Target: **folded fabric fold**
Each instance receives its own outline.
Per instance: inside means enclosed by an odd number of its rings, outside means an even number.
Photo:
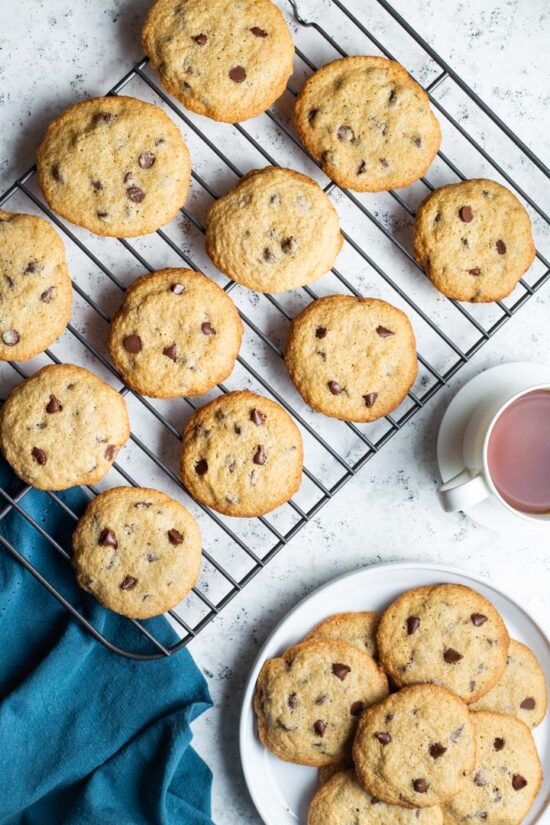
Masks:
[[[0,825],[202,825],[213,825],[210,816],[211,772],[190,746],[192,721],[212,705],[207,686],[187,649],[167,658],[151,661],[131,660],[112,653],[91,637],[45,589],[0,545],[0,752],[3,760],[0,787]],[[144,640],[131,622],[106,610],[77,588],[70,566],[23,516],[12,509],[0,521],[0,535],[24,554],[105,636],[122,648],[136,651],[144,648]],[[19,505],[64,548],[68,548],[75,521],[48,494],[31,489]],[[163,617],[147,621],[146,627],[165,644],[173,644],[177,637]],[[66,506],[80,516],[88,499],[77,489],[58,494]],[[22,486],[4,463],[0,467],[0,487],[13,497]],[[7,502],[0,495],[0,511]]]

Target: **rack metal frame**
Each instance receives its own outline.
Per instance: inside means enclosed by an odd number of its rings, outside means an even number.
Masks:
[[[207,612],[196,623],[187,622],[177,610],[168,611],[173,623],[179,627],[182,638],[170,646],[163,644],[151,631],[147,623],[131,620],[148,646],[146,652],[122,649],[115,639],[106,638],[84,614],[81,605],[73,603],[17,548],[0,534],[0,545],[46,588],[93,637],[115,653],[134,659],[156,659],[173,654],[187,644],[243,589],[322,507],[426,405],[448,382],[550,278],[550,264],[539,249],[536,257],[545,270],[532,285],[522,278],[523,293],[511,306],[499,301],[500,316],[487,329],[463,304],[452,302],[457,310],[475,330],[479,337],[466,350],[432,319],[350,234],[343,230],[345,240],[360,257],[444,342],[455,358],[447,369],[440,371],[422,354],[418,354],[419,361],[433,380],[426,392],[409,392],[410,405],[403,414],[386,416],[388,427],[379,438],[371,438],[351,421],[347,425],[362,445],[362,454],[350,463],[309,423],[300,411],[270,385],[269,376],[262,374],[241,355],[237,363],[263,388],[282,405],[340,468],[342,473],[334,484],[328,486],[306,467],[304,473],[319,494],[314,504],[306,510],[293,500],[287,505],[293,510],[295,521],[289,530],[281,531],[266,516],[258,519],[274,539],[269,551],[261,556],[216,513],[201,505],[201,509],[250,560],[251,566],[244,576],[236,578],[204,547],[203,554],[206,561],[227,583],[228,589],[221,599],[211,599],[198,584],[192,591]],[[437,88],[450,79],[522,154],[526,161],[550,179],[550,171],[541,160],[517,135],[463,80],[386,0],[374,0],[439,68],[439,73],[425,88],[434,107],[442,118],[468,142],[492,168],[541,219],[546,228],[550,226],[550,218],[539,204],[514,180],[501,163],[474,138],[434,95]],[[140,79],[238,178],[242,174],[236,163],[221,150],[145,70],[148,58],[142,58],[107,94],[118,95],[133,79]],[[4,206],[16,192],[25,196],[120,289],[125,288],[110,269],[30,188],[29,182],[36,172],[33,166],[0,197],[0,206]],[[69,550],[58,543],[23,507],[23,500],[32,488],[24,484],[15,496],[0,488],[0,521],[10,512],[16,512],[29,523],[61,558],[61,563],[71,563]],[[328,193],[335,189],[370,221],[413,266],[420,269],[411,252],[354,193],[329,181],[323,188]],[[387,57],[394,57],[383,44],[341,0],[331,0],[349,24]],[[302,17],[296,0],[289,0],[297,24],[310,28],[342,57],[347,53],[322,25]],[[143,440],[133,433],[131,440],[171,481],[184,491],[182,481]],[[112,364],[75,326],[69,323],[68,330],[116,379],[121,380]],[[124,386],[120,391],[123,396],[130,394],[176,438],[181,438],[180,434],[152,403]],[[280,164],[251,133],[248,125],[236,123],[232,126],[270,165]],[[282,351],[248,314],[241,312],[244,323],[272,353],[282,358]],[[282,135],[307,155],[293,131],[274,111],[265,113]],[[156,233],[190,269],[199,269],[191,257],[172,240],[163,229]],[[107,322],[109,318],[87,292],[74,282],[75,292]],[[147,271],[154,270],[147,260],[125,239],[118,240]],[[49,492],[48,496],[76,523],[78,517],[58,493]],[[336,266],[332,271],[344,289],[355,295],[361,294]],[[467,177],[448,156],[440,151],[439,158],[459,180]],[[415,214],[400,193],[390,191],[391,196],[411,219]],[[292,318],[277,298],[267,294],[266,298],[288,322]],[[188,208],[182,208],[181,213],[201,233],[205,228]],[[192,171],[193,179],[214,199],[218,196],[197,172]],[[129,485],[137,486],[137,481],[117,462],[114,466]],[[297,56],[311,72],[317,68],[303,51],[297,48]],[[22,377],[26,376],[19,363],[10,362],[11,367]],[[314,300],[317,296],[313,288],[303,287],[309,299]],[[426,176],[421,180],[429,192],[435,188]],[[60,360],[50,349],[45,352],[54,364]],[[229,294],[236,284],[231,281],[223,287]],[[89,496],[99,493],[94,485],[87,488]],[[193,399],[184,399],[194,409]],[[220,392],[227,392],[227,387],[219,385]],[[295,96],[297,91],[289,87],[288,91]]]

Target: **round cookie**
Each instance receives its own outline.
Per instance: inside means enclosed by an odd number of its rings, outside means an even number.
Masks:
[[[312,640],[292,647],[281,656],[265,661],[258,678],[254,702],[260,740],[265,747],[281,759],[299,764],[321,766],[340,761],[349,752],[358,717],[364,708],[384,698],[388,692],[387,679],[372,658],[355,647],[344,642],[329,640]]]
[[[481,711],[471,714],[476,736],[477,752],[475,767],[462,789],[444,807],[444,825],[462,825],[467,822],[483,821],[487,825],[519,825],[527,814],[539,790],[542,779],[541,764],[531,732],[524,723],[512,717],[501,714]]]
[[[450,298],[462,301],[487,302],[499,300],[509,295],[534,260],[535,250],[531,232],[531,222],[526,210],[511,191],[492,180],[476,179],[444,186],[436,190],[423,201],[416,214],[413,237],[414,254],[437,289]]]
[[[339,185],[359,191],[383,191],[408,186],[417,180],[427,171],[439,148],[441,137],[439,123],[430,109],[428,96],[399,63],[382,57],[356,56],[339,59],[320,68],[308,79],[296,101],[295,118],[298,135],[308,150],[321,164],[323,171]]]
[[[375,612],[346,612],[332,615],[321,622],[305,637],[304,641],[314,639],[329,639],[340,640],[352,644],[372,657],[377,658],[376,639],[376,633],[380,615]]]
[[[86,369],[71,364],[48,365],[13,388],[0,412],[0,447],[7,461],[22,480],[38,489],[49,490],[61,490],[77,485],[92,484],[103,478],[109,470],[118,452],[131,434],[126,404],[121,395]]]
[[[269,0],[197,0],[157,0],[150,10],[142,32],[143,48],[159,72],[162,85],[189,109],[218,121],[233,122],[245,120],[264,112],[283,92],[293,69],[294,47],[289,30],[279,9]]]
[[[248,390],[223,394],[195,412],[184,429],[181,461],[181,472],[184,483],[194,498],[206,505],[226,515],[250,517],[265,514],[290,499],[300,486],[303,460],[303,446],[300,431],[292,419],[280,405]]]
[[[199,575],[201,555],[201,537],[197,522],[181,504],[163,493],[153,489],[126,487],[117,487],[100,494],[90,502],[73,535],[73,563],[79,585],[92,594],[105,606],[118,613],[133,618],[147,618],[163,613],[178,604],[195,584]]]
[[[237,309],[228,295],[214,282],[200,273],[186,269],[165,269],[138,278],[127,290],[124,301],[111,323],[109,338],[109,349],[113,362],[127,384],[141,394],[160,398],[203,395],[231,373],[240,347],[243,328]]]
[[[546,713],[547,707],[547,689],[544,673],[536,657],[528,647],[514,640],[510,640],[506,669],[497,685],[479,700],[470,705],[470,710],[478,710],[491,711],[512,715],[521,720],[531,727],[535,727],[541,723]]]
[[[353,747],[353,757],[359,781],[372,795],[390,804],[416,808],[426,808],[446,801],[459,791],[474,766],[475,754],[475,735],[467,705],[449,690],[435,685],[416,685],[392,694],[379,704],[364,711],[360,719]]]
[[[383,615],[378,628],[377,642],[380,661],[397,686],[425,683],[432,683],[447,687],[468,703],[475,702],[496,685],[505,671],[509,642],[509,637],[501,616],[490,602],[470,588],[460,585],[442,584],[416,588],[405,593],[393,602]]]
[[[46,221],[33,215],[6,212],[0,209],[0,360],[25,361],[42,352],[61,335],[71,317],[72,285],[67,271],[64,246],[60,237]]]
[[[188,150],[178,129],[167,115],[158,107],[130,97],[113,96],[90,99],[70,106],[50,124],[37,154],[38,181],[50,207],[65,218],[100,235],[127,237],[153,232],[176,215],[186,199],[190,175],[190,159]]]
[[[353,770],[337,773],[316,792],[309,809],[307,825],[370,825],[443,825],[443,814],[440,807],[410,809],[401,806],[384,803],[364,790],[359,783]]]
[[[314,281],[331,269],[342,245],[338,214],[330,199],[313,180],[291,169],[267,167],[259,170],[253,170],[243,177],[236,186],[215,202],[209,210],[206,227],[206,251],[216,266],[230,278],[245,286],[258,292],[276,293],[294,289]]]
[[[414,383],[417,373],[416,342],[410,321],[402,311],[382,300],[341,295],[332,295],[313,302],[292,321],[285,357],[285,361],[292,380],[305,401],[314,409],[326,415],[347,421],[366,422],[374,421],[394,410],[401,402]]]

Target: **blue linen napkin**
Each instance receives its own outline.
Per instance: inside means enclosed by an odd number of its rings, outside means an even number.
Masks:
[[[44,588],[0,545],[0,825],[213,825],[210,815],[211,772],[190,746],[190,723],[212,705],[206,683],[186,648],[169,658],[152,661],[135,661],[113,654],[91,637]],[[123,648],[134,650],[144,649],[141,635],[129,621],[104,609],[77,587],[70,567],[20,514],[13,511],[0,520],[0,534],[20,550],[110,639]],[[22,499],[21,506],[64,547],[69,547],[74,522],[47,494],[33,489]],[[172,644],[177,637],[164,618],[150,620],[146,626],[165,644]],[[58,495],[79,516],[88,502],[82,491],[75,488]],[[0,486],[13,496],[22,484],[3,462],[0,466]],[[7,503],[0,495],[0,511]]]

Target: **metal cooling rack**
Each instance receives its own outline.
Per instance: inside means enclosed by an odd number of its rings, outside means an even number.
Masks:
[[[285,95],[265,115],[244,124],[217,124],[189,113],[163,91],[145,59],[140,60],[108,94],[128,93],[158,103],[180,122],[193,157],[192,189],[181,218],[153,235],[135,240],[97,238],[79,227],[67,226],[47,207],[36,184],[34,167],[17,180],[0,198],[5,208],[45,214],[65,237],[70,271],[76,275],[74,316],[64,336],[42,356],[25,365],[2,365],[2,394],[44,363],[71,361],[86,365],[119,389],[127,400],[134,431],[105,482],[85,489],[90,497],[107,487],[121,484],[158,486],[184,501],[200,522],[204,543],[203,571],[198,585],[168,617],[182,639],[169,648],[153,635],[146,622],[133,622],[148,648],[122,650],[115,639],[105,637],[84,614],[82,604],[74,604],[29,561],[24,552],[0,536],[0,543],[99,641],[121,656],[149,660],[173,654],[195,637],[313,516],[396,434],[549,279],[550,219],[540,204],[550,175],[548,168],[385,0],[335,0],[323,10],[323,23],[303,18],[296,3],[291,0],[297,67]],[[291,105],[307,74],[330,60],[355,53],[381,54],[401,60],[427,91],[443,126],[443,147],[426,178],[404,191],[362,196],[330,183],[300,144],[292,127]],[[247,329],[236,368],[227,383],[201,400],[154,401],[138,396],[122,384],[105,351],[106,326],[127,285],[138,273],[177,264],[206,272],[232,294]],[[281,361],[288,322],[309,301],[334,291],[381,296],[404,308],[412,319],[418,341],[419,377],[408,397],[394,413],[368,426],[341,422],[316,415],[304,405],[289,381]],[[274,297],[249,293],[214,270],[203,251],[204,218],[208,205],[249,168],[267,164],[296,167],[318,180],[339,208],[346,244],[333,271],[311,287]],[[297,421],[304,437],[306,462],[302,487],[294,499],[267,517],[251,520],[227,519],[189,499],[176,470],[183,419],[214,394],[245,386],[264,392],[282,404]],[[508,299],[489,305],[463,305],[441,297],[421,274],[410,250],[410,229],[417,204],[429,191],[447,182],[485,175],[501,180],[515,191],[531,214],[538,243],[537,260]],[[59,544],[21,505],[30,488],[24,485],[14,497],[0,488],[0,520],[13,510],[29,522],[66,564],[70,549]],[[57,493],[44,493],[72,521],[78,518]],[[396,43],[394,55],[380,41]]]

